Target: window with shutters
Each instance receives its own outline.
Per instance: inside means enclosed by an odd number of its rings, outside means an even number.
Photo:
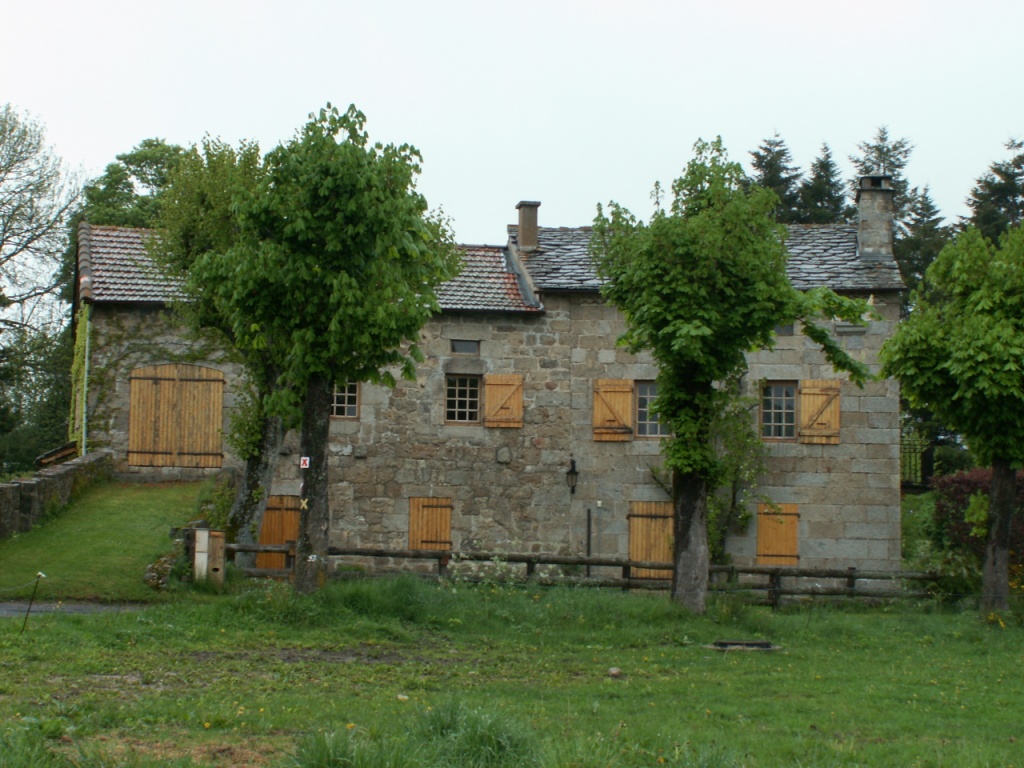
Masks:
[[[336,419],[357,420],[359,416],[359,400],[360,388],[359,383],[348,383],[340,385],[336,384],[334,388],[330,417]]]
[[[669,435],[668,428],[659,423],[658,416],[651,411],[651,404],[657,395],[657,384],[653,381],[636,381],[635,386],[635,434],[639,437],[664,437]]]
[[[472,375],[447,375],[446,380],[446,402],[445,419],[447,423],[466,424],[473,424],[480,423],[481,403],[481,377]]]
[[[758,508],[757,527],[757,565],[799,565],[798,542],[799,512],[796,504],[759,504]]]
[[[760,408],[760,435],[766,440],[799,442],[809,444],[840,444],[840,380],[825,380],[806,380],[799,382],[768,382],[762,386]]]
[[[760,428],[762,438],[774,440],[794,440],[796,436],[796,421],[797,387],[796,382],[774,382],[763,385],[761,395]]]
[[[224,379],[222,372],[212,368],[181,364],[166,364],[135,369],[129,376],[129,411],[128,464],[134,466],[203,468],[217,468],[222,465],[223,457],[221,429]]]
[[[667,428],[660,424],[656,416],[650,409],[651,403],[658,393],[656,383],[652,381],[636,381],[625,379],[597,379],[594,386],[592,426],[594,441],[629,441],[635,437],[663,437],[669,434]]]
[[[451,498],[414,497],[409,499],[409,549],[414,550],[448,550],[452,548],[451,533],[451,515],[453,506]]]

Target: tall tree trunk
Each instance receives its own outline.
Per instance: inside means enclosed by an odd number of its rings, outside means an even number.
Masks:
[[[236,541],[243,544],[258,543],[259,533],[279,458],[285,430],[279,417],[264,417],[262,422],[260,446],[258,454],[247,459],[239,485],[236,492],[229,518],[230,525],[235,532]],[[256,553],[240,552],[235,555],[235,565],[251,568],[255,566]]]
[[[673,472],[674,534],[674,571],[672,583],[672,599],[696,614],[704,614],[708,583],[709,563],[707,520],[707,497],[708,489],[706,479],[697,472],[683,473]]]
[[[319,374],[309,380],[303,407],[300,447],[301,456],[310,458],[310,467],[304,471],[304,501],[300,514],[300,528],[296,551],[295,590],[300,593],[311,593],[323,586],[327,577],[327,552],[329,536],[330,514],[328,495],[327,451],[329,431],[329,411],[332,395],[331,383]]]
[[[994,458],[993,463],[993,473],[990,494],[989,526],[983,571],[983,606],[986,611],[1009,611],[1009,545],[1013,510],[1016,497],[1016,474],[1006,458]]]

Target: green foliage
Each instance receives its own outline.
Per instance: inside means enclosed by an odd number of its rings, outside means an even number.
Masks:
[[[873,139],[857,144],[860,154],[848,157],[856,170],[856,177],[851,180],[850,188],[855,192],[859,186],[859,177],[869,175],[891,175],[894,194],[896,237],[897,241],[904,233],[904,225],[910,200],[910,187],[904,173],[914,146],[907,138],[891,139],[887,126],[878,127]]]
[[[931,199],[928,186],[922,190],[914,189],[909,192],[909,202],[904,233],[894,242],[894,256],[900,268],[901,275],[909,292],[916,289],[928,268],[951,238],[950,228],[945,226],[941,214]]]
[[[415,342],[419,328],[438,307],[433,288],[455,273],[459,259],[443,221],[427,214],[426,200],[414,190],[421,155],[413,147],[371,144],[364,129],[365,117],[353,107],[343,114],[329,106],[311,119],[291,141],[274,149],[260,161],[256,146],[244,144],[236,151],[214,140],[188,153],[174,179],[174,188],[161,229],[167,253],[178,255],[188,291],[203,314],[199,321],[223,330],[248,361],[258,358],[271,362],[263,395],[265,409],[297,425],[308,380],[315,376],[332,381],[392,381],[388,368],[397,367],[408,377],[420,354]]]
[[[1024,267],[1024,233],[1019,226],[1005,234],[997,248],[973,227],[966,230],[944,249],[926,273],[921,287],[912,298],[914,310],[883,348],[881,355],[885,374],[900,379],[904,396],[913,407],[929,408],[943,423],[964,436],[973,453],[985,464],[997,456],[1016,461],[1024,459]]]
[[[103,175],[89,182],[84,189],[85,202],[79,220],[85,219],[92,224],[143,228],[152,226],[157,219],[162,194],[167,186],[170,175],[183,152],[182,148],[159,138],[150,138],[142,141],[130,151],[116,156],[116,161],[107,165]]]
[[[695,144],[695,157],[672,186],[673,199],[668,210],[659,207],[647,225],[616,203],[609,204],[609,216],[600,207],[595,221],[593,246],[600,274],[606,281],[602,294],[625,314],[627,329],[619,342],[633,352],[649,349],[660,367],[655,409],[674,435],[663,442],[667,468],[676,472],[696,472],[717,481],[722,465],[710,439],[712,423],[733,393],[716,385],[746,370],[746,352],[772,345],[775,326],[803,318],[805,333],[824,348],[829,360],[861,381],[867,374],[865,366],[847,355],[813,319],[839,317],[860,323],[868,307],[821,288],[802,294],[791,287],[786,276],[785,230],[773,221],[777,198],[768,190],[747,187],[740,165],[730,162],[720,140]]]

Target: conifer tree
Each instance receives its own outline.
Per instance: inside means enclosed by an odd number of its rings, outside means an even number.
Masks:
[[[1024,150],[1024,142],[1010,139],[1004,147],[1011,152],[1017,152],[1010,159],[993,163],[985,174],[978,179],[967,201],[972,212],[969,221],[981,231],[983,235],[993,242],[997,242],[1001,234],[1011,227],[1021,224],[1024,219]]]
[[[812,162],[808,175],[801,181],[798,191],[799,198],[797,223],[814,224],[836,224],[850,218],[851,214],[846,198],[844,185],[828,143],[822,143],[821,154]]]
[[[776,220],[780,223],[793,223],[798,219],[799,199],[799,185],[802,174],[799,169],[792,164],[792,156],[782,137],[776,132],[773,136],[764,140],[757,150],[751,152],[754,173],[752,181],[761,187],[772,190],[778,198],[779,202],[776,212]]]

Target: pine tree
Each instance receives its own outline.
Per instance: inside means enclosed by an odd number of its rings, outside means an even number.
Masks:
[[[771,138],[765,139],[757,150],[750,152],[755,173],[752,179],[759,186],[772,190],[779,199],[779,205],[776,211],[776,220],[780,223],[794,223],[799,215],[799,185],[802,174],[799,169],[792,164],[792,156],[782,137],[776,132]]]
[[[812,162],[808,176],[801,182],[798,191],[799,203],[796,223],[817,224],[833,224],[842,222],[851,216],[839,170],[827,143],[823,143],[820,156]]]
[[[905,232],[894,244],[894,254],[900,269],[901,274],[909,292],[917,288],[926,270],[950,239],[951,233],[950,228],[943,224],[944,220],[931,198],[929,187],[925,186],[922,191],[915,187],[908,194],[909,201]]]
[[[857,144],[861,155],[851,155],[849,158],[856,171],[856,176],[850,181],[851,190],[855,192],[859,185],[859,178],[868,175],[887,175],[892,177],[897,237],[902,233],[909,203],[909,184],[903,173],[908,163],[914,145],[906,138],[895,140],[891,139],[886,126],[880,126],[872,140]]]
[[[993,163],[988,172],[978,179],[967,201],[972,213],[969,221],[981,231],[983,235],[995,243],[1008,228],[1020,224],[1024,218],[1024,150],[1024,142],[1009,140],[1004,147],[1009,151],[1017,153],[1008,160]]]

